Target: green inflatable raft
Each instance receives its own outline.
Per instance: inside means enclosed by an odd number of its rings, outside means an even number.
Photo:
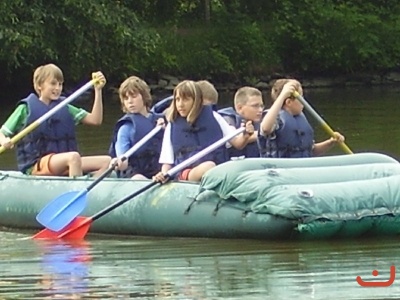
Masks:
[[[262,239],[297,239],[394,235],[400,233],[400,163],[387,155],[375,153],[359,153],[361,154],[298,159],[279,159],[255,158],[231,161],[218,166],[207,172],[200,184],[174,181],[155,187],[132,199],[94,222],[89,232],[118,235],[231,238]],[[1,171],[0,176],[0,226],[10,228],[39,230],[42,226],[34,219],[45,205],[63,193],[84,190],[94,180],[89,178],[40,177],[28,176],[12,171]],[[87,205],[82,215],[90,216],[146,185],[150,181],[134,181],[126,179],[106,178],[88,193]]]

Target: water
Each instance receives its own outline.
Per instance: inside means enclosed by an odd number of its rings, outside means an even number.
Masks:
[[[396,158],[400,156],[400,139],[396,138],[400,135],[400,128],[397,124],[400,111],[398,103],[400,88],[376,87],[378,88],[318,89],[312,89],[306,90],[305,98],[333,129],[341,132],[346,138],[346,142],[353,152],[364,152],[369,151],[385,153]],[[120,105],[115,96],[104,96],[104,120],[102,126],[98,127],[81,125],[77,127],[77,132],[80,151],[85,155],[106,154],[110,143],[114,124],[121,115]],[[1,154],[0,163],[0,169],[15,169],[15,157],[14,150]],[[316,140],[321,141],[329,137],[309,115],[309,119],[316,131]],[[4,122],[14,108],[14,104],[12,103],[4,106],[0,112],[0,123]],[[222,107],[232,104],[233,93],[221,93],[219,104]],[[91,110],[92,98],[84,100],[76,100],[73,104]],[[338,154],[342,152],[338,147],[327,154]],[[269,96],[265,95],[265,103],[269,106]]]
[[[209,239],[170,239],[129,237],[89,236],[85,241],[73,244],[62,242],[49,242],[26,240],[32,233],[19,233],[2,231],[0,237],[0,299],[226,299],[400,299],[400,282],[395,280],[392,286],[369,288],[360,286],[356,281],[358,274],[365,280],[388,281],[390,265],[400,266],[400,255],[398,251],[399,238],[383,239],[314,241],[310,242],[285,242]],[[380,88],[370,89],[355,89],[325,90],[308,90],[305,97],[333,128],[343,133],[350,148],[355,152],[375,151],[385,153],[398,158],[400,154],[400,128],[396,125],[400,109],[397,104],[399,89]],[[104,154],[108,147],[113,124],[120,115],[119,104],[108,96],[105,100],[105,114],[103,127],[78,126],[78,136],[83,154]],[[14,151],[8,151],[0,156],[0,169],[13,169],[15,165]],[[13,108],[11,104],[0,111],[0,120],[4,121]],[[328,137],[310,118],[316,129],[316,137],[318,141]],[[232,94],[221,95],[221,106],[232,100]],[[74,104],[89,108],[92,102],[85,100]],[[373,270],[379,270],[378,278],[371,275]],[[339,147],[328,154],[341,153]]]
[[[398,240],[362,240],[360,244],[350,241],[286,242],[204,239],[176,239],[128,238],[108,239],[104,237],[93,237],[85,241],[69,244],[65,242],[46,242],[20,239],[30,235],[2,232],[0,236],[0,268],[0,299],[265,299],[398,299],[400,295],[400,283],[394,282],[392,286],[383,288],[372,288],[362,287],[355,281],[358,274],[365,280],[372,280],[371,270],[377,269],[380,273],[379,278],[383,281],[389,280],[389,267],[399,262]]]

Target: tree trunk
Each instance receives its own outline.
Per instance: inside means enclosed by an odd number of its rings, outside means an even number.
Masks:
[[[205,18],[206,23],[208,24],[210,23],[211,13],[211,0],[204,0],[204,4]]]

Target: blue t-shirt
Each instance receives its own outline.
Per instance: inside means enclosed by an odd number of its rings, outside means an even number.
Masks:
[[[119,157],[126,153],[135,143],[134,139],[133,138],[135,134],[135,126],[132,122],[127,122],[121,126],[118,131],[117,136],[117,140],[115,146],[116,156]]]

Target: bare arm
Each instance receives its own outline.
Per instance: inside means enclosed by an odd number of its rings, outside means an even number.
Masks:
[[[252,136],[251,134],[248,141],[248,143],[253,143],[257,141],[257,132],[253,132]]]
[[[172,168],[172,165],[168,164],[163,164],[161,170],[162,173],[165,174]]]
[[[315,143],[313,147],[313,156],[318,156],[323,154],[331,149],[335,144],[335,142],[331,139],[329,139],[322,142],[316,143]]]
[[[313,154],[314,156],[318,156],[323,154],[328,151],[336,145],[337,143],[344,142],[345,138],[339,133],[334,131],[335,137],[332,137],[322,142],[321,142],[314,144],[313,150]]]
[[[232,146],[239,150],[242,150],[248,143],[248,142],[250,135],[245,133],[243,133],[229,141]]]
[[[274,102],[261,122],[260,127],[263,135],[267,135],[271,134],[274,130],[277,117],[287,98],[290,98],[295,90],[295,84],[291,82],[287,82],[289,83],[286,83],[278,97]]]
[[[248,121],[245,125],[243,124],[241,125],[245,126],[245,131],[241,134],[230,140],[229,143],[234,147],[239,150],[243,149],[249,143],[250,143],[251,138],[256,135],[254,131],[254,127],[252,123],[252,121]]]
[[[6,137],[0,130],[0,145],[3,145],[5,143]]]
[[[102,94],[102,90],[106,82],[106,80],[104,76],[101,72],[96,72],[93,76],[99,79],[98,83],[95,84],[94,89],[95,96],[94,97],[94,101],[92,109],[92,111],[83,118],[82,123],[88,125],[101,125],[103,120],[103,111]]]
[[[12,146],[10,140],[10,138],[6,137],[0,130],[0,146],[4,146],[6,149],[10,149]]]

